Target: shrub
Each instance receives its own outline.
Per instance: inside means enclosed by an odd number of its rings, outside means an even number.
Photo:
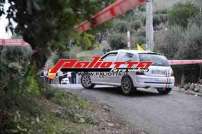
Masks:
[[[198,14],[199,10],[195,5],[190,2],[186,2],[188,3],[179,3],[174,6],[168,13],[169,24],[172,25],[179,25],[185,28],[187,27],[189,18]]]
[[[141,28],[142,24],[141,20],[137,20],[135,21],[130,23],[130,26],[132,30],[136,31]]]
[[[112,50],[122,49],[127,47],[127,41],[125,37],[121,34],[114,34],[110,36],[109,43]]]
[[[171,59],[176,57],[176,53],[177,53],[179,48],[178,45],[179,47],[179,42],[183,42],[184,38],[183,34],[184,32],[184,30],[179,26],[174,26],[167,30],[168,31],[162,30],[160,31],[155,34],[155,50],[159,52],[164,54],[165,55],[169,58]]]
[[[184,35],[184,41],[179,43],[179,47],[178,51],[179,50],[176,56],[177,57],[175,58],[180,57],[183,59],[198,59],[202,58],[202,27],[199,27],[195,24],[191,25],[193,26],[188,27],[188,28],[184,34],[183,37]]]
[[[83,33],[80,38],[78,42],[77,40],[77,44],[80,45],[83,50],[89,50],[93,48],[94,46],[95,40],[95,36],[91,34],[87,33]]]
[[[7,92],[16,92],[20,91],[17,89],[24,89],[22,88],[24,77],[25,76],[28,69],[30,58],[31,58],[32,50],[30,47],[2,47],[0,50],[0,88],[0,92],[4,91]]]
[[[118,21],[114,22],[114,24],[113,28],[114,26],[113,30],[119,33],[126,33],[128,30],[128,23],[125,21],[116,20]]]

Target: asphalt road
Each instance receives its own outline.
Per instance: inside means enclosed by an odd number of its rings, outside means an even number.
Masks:
[[[108,105],[113,107],[116,112],[123,116],[123,117],[137,128],[145,129],[146,133],[153,134],[202,134],[202,97],[199,97],[173,91],[168,95],[163,96],[157,94],[157,92],[151,90],[147,91],[141,91],[133,95],[128,97],[121,94],[117,88],[109,87],[95,87],[95,89],[89,89],[91,90],[84,89],[79,85],[72,85],[68,86],[59,86],[64,88],[68,91],[79,94],[92,100],[96,100],[101,103],[104,103]]]

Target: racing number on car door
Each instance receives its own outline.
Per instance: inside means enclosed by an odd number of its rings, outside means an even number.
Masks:
[[[139,61],[138,56],[138,55],[134,53],[124,52],[120,52],[118,55],[118,56],[117,60],[121,62],[126,62],[131,61],[129,62],[135,61]],[[118,73],[120,74],[115,77],[112,79],[116,82],[114,83],[120,83],[122,78],[125,73],[124,72],[120,73]],[[135,72],[131,72],[129,73],[133,76],[135,76]],[[127,66],[128,65],[125,65],[121,66],[121,68],[126,68]]]
[[[113,83],[113,80],[111,78],[110,72],[100,72],[101,74],[98,78],[99,82],[106,82]],[[108,62],[115,62],[117,58],[117,53],[110,53],[106,55],[101,58],[103,60],[101,61]],[[112,64],[111,68],[112,68],[115,66]]]

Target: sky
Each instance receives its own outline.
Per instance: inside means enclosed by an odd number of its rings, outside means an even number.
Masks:
[[[5,16],[6,15],[4,15],[0,17],[0,39],[6,39],[11,38],[12,35],[11,32],[6,32],[5,29],[8,23],[8,21]],[[5,5],[5,9],[7,9],[9,5],[7,2]]]
[[[6,16],[2,16],[0,19],[0,39],[6,39],[11,38],[11,34],[12,36],[11,32],[6,32],[5,30],[6,26],[8,23],[8,22],[5,17]]]

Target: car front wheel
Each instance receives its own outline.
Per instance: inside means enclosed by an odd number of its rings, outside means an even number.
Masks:
[[[81,83],[84,88],[89,89],[94,88],[95,84],[92,83],[90,76],[88,73],[84,73],[81,77]]]

